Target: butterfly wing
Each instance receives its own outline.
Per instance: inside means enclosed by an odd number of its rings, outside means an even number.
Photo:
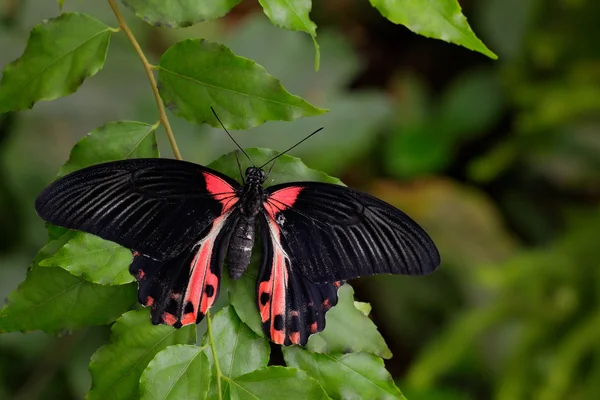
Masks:
[[[440,256],[432,240],[420,226],[398,209],[370,195],[342,186],[316,182],[298,182],[278,185],[266,189],[265,211],[276,224],[281,233],[281,247],[292,261],[292,268],[314,283],[326,283],[383,273],[396,274],[419,275],[432,273],[440,263]]]
[[[306,345],[309,336],[314,333],[321,332],[325,327],[325,313],[332,307],[336,305],[338,300],[337,291],[343,282],[317,284],[310,281],[302,274],[294,268],[295,262],[284,249],[281,242],[282,233],[276,221],[267,213],[263,213],[259,220],[261,229],[262,247],[262,256],[257,283],[258,306],[265,333],[274,342],[281,345],[289,345],[293,344]]]
[[[166,159],[132,159],[101,164],[82,169],[57,180],[47,187],[38,197],[35,204],[36,210],[43,219],[53,224],[90,233],[115,242],[159,261],[170,260],[190,248],[216,219],[232,207],[239,200],[235,192],[241,186],[232,179],[215,171],[188,162]]]
[[[134,259],[130,267],[130,271],[139,282],[138,299],[141,304],[151,307],[152,323],[157,324],[164,323],[178,328],[185,325],[199,323],[218,297],[220,287],[222,267],[225,255],[232,232],[231,228],[237,221],[238,210],[233,210],[215,219],[201,239],[177,256],[171,259],[163,261],[158,261],[134,251]]]

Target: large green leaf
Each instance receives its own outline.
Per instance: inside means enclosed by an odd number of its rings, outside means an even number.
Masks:
[[[49,242],[36,256],[24,282],[13,292],[8,296],[7,303],[0,311],[0,332],[42,330],[48,332],[56,332],[72,330],[88,325],[103,325],[113,321],[130,307],[136,300],[136,285],[129,285],[114,287],[102,286],[88,282],[81,278],[72,275],[60,268],[42,268],[37,265],[39,261],[50,256],[58,251],[69,239],[73,233],[68,232],[58,239]]]
[[[313,400],[324,399],[329,399],[319,382],[307,375],[305,372],[294,369],[276,366],[272,366],[255,371],[237,378],[231,381],[229,387],[230,400],[260,399],[279,400],[309,399]]]
[[[487,48],[475,35],[461,11],[461,8],[457,0],[370,0],[371,4],[379,10],[381,14],[393,23],[402,24],[412,31],[427,37],[439,39],[461,45],[467,48],[484,54],[491,58],[496,59],[496,55]]]
[[[128,268],[132,261],[132,255],[131,251],[113,242],[102,239],[94,235],[76,231],[72,238],[55,254],[51,257],[40,261],[39,266],[56,267],[61,267],[76,276],[80,276],[90,282],[105,285],[120,285],[134,281],[133,277],[129,272]]]
[[[312,0],[258,0],[265,13],[274,25],[290,30],[298,31],[302,31],[310,34],[315,46],[315,68],[319,69],[319,47],[316,38],[316,25],[311,21],[309,16],[312,6]]]
[[[384,358],[391,358],[392,354],[374,323],[354,305],[353,290],[349,284],[345,284],[338,291],[339,299],[338,304],[326,314],[326,326],[324,331],[310,337],[306,349],[320,353],[332,353],[365,352],[377,355]]]
[[[123,0],[123,3],[135,13],[138,17],[151,24],[158,27],[186,27],[205,20],[210,20],[222,17],[230,11],[241,0],[212,0],[208,1],[190,0]]]
[[[100,348],[92,357],[90,364],[90,370],[92,377],[92,387],[88,395],[88,400],[101,399],[130,399],[139,397],[139,382],[143,372],[153,358],[162,350],[171,345],[180,344],[194,344],[196,339],[196,325],[190,325],[177,329],[167,325],[151,325],[149,309],[145,308],[125,313],[112,327],[111,343]]]
[[[158,147],[155,134],[156,126],[136,121],[118,121],[108,123],[94,130],[82,139],[72,148],[69,159],[60,169],[58,175],[62,176],[85,167],[105,162],[134,158],[150,158],[159,157]]]
[[[333,399],[404,399],[400,391],[395,385],[381,358],[365,353],[335,354],[319,354],[310,352],[298,347],[287,347],[282,349],[287,366],[298,368],[306,372],[312,377],[319,381],[329,396]]]
[[[114,29],[96,19],[84,14],[74,13],[65,13],[56,18],[48,20],[32,29],[25,51],[21,57],[5,67],[0,85],[0,113],[10,111],[32,108],[37,101],[54,99],[75,92],[85,79],[94,75],[103,67],[111,35]]]
[[[211,378],[208,358],[200,347],[191,345],[174,345],[166,348],[158,353],[143,372],[140,381],[141,400],[160,400],[203,399],[207,394]]]
[[[164,53],[157,68],[160,93],[168,108],[177,115],[195,123],[207,123],[215,127],[220,126],[210,109],[211,105],[227,127],[233,129],[247,129],[271,120],[282,120],[289,121],[302,117],[321,114],[326,111],[315,107],[301,98],[288,93],[277,79],[267,73],[263,67],[248,59],[234,55],[226,46],[197,39],[189,39],[177,43]]]
[[[216,314],[212,322],[216,353],[221,373],[228,378],[234,378],[267,366],[269,360],[270,348],[268,341],[264,338],[259,336],[240,320],[233,308],[228,306],[224,308]],[[212,381],[210,398],[218,398],[216,381]],[[226,393],[229,380],[222,380],[222,391]],[[211,349],[207,348],[206,353],[212,364],[213,357]],[[209,345],[208,332],[202,340],[203,345]],[[215,369],[213,375],[217,374]]]

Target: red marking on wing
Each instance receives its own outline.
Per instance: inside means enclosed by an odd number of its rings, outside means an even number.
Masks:
[[[154,301],[153,297],[149,296],[147,296],[145,306],[153,306],[151,305],[155,302]]]
[[[173,314],[166,312],[162,314],[162,318],[165,323],[172,326],[173,325],[177,322],[177,316],[176,318]]]
[[[133,257],[136,257],[141,255],[142,254],[137,251],[133,251],[133,254],[132,252]]]
[[[181,321],[182,325],[187,325],[192,324],[196,322],[196,315],[193,313],[189,313],[184,315]]]
[[[238,198],[233,187],[223,179],[218,177],[217,176],[205,171],[203,175],[205,179],[207,191],[211,194],[213,198],[221,203],[223,207],[222,214],[226,213],[238,202]]]
[[[186,314],[181,321],[183,325],[195,323],[196,319],[195,315],[199,312],[206,314],[207,310],[212,306],[216,298],[216,294],[219,283],[218,277],[210,269],[212,255],[215,241],[228,215],[224,215],[214,220],[212,228],[205,238],[199,242],[199,248],[190,265],[191,272],[190,277],[183,302],[184,306],[188,302],[192,302],[194,313],[193,319]],[[209,297],[206,293],[206,288],[209,284],[213,286],[213,295]]]
[[[283,251],[279,243],[280,229],[274,220],[270,218],[269,224],[272,235],[272,240],[274,241],[271,274],[268,281],[264,281],[259,284],[258,304],[262,322],[270,321],[270,331],[271,340],[278,344],[284,344],[286,326],[285,322],[283,329],[278,331],[274,328],[275,315],[285,316],[287,295],[288,275],[286,263],[287,257]],[[263,293],[269,294],[269,301],[264,305],[261,304],[260,299]]]
[[[275,220],[276,214],[289,208],[293,206],[297,199],[299,194],[305,188],[300,186],[291,186],[276,191],[271,194],[268,198],[264,205],[265,208],[271,219]]]
[[[141,269],[139,269],[136,273],[136,278],[138,281],[144,279],[145,277],[145,272]]]
[[[300,333],[298,332],[293,332],[295,333],[291,333],[289,337],[290,337],[290,341],[294,344],[299,344],[300,342]]]
[[[316,332],[318,328],[318,324],[317,322],[313,322],[310,327],[310,329],[311,333],[312,333]]]

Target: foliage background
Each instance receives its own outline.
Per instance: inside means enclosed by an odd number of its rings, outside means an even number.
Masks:
[[[395,356],[385,363],[408,399],[590,399],[600,395],[600,315],[598,250],[600,177],[600,29],[600,4],[591,0],[461,0],[462,9],[480,38],[501,58],[497,62],[458,46],[423,38],[384,20],[366,1],[334,0],[315,3],[311,16],[317,24],[322,57],[320,72],[314,72],[314,48],[309,36],[280,30],[267,21],[256,2],[244,1],[222,20],[179,30],[153,29],[128,14],[128,20],[153,63],[172,44],[186,37],[203,37],[226,44],[236,53],[259,62],[291,91],[332,112],[292,123],[269,123],[235,135],[242,145],[283,149],[322,125],[327,129],[294,151],[307,165],[340,177],[347,185],[367,190],[403,209],[427,228],[440,248],[444,264],[434,275],[420,278],[372,277],[353,282],[358,300],[372,302],[372,316]],[[24,277],[28,264],[46,239],[44,226],[33,210],[33,200],[67,158],[72,145],[86,133],[111,119],[155,120],[155,106],[140,63],[123,36],[115,35],[104,71],[89,80],[72,96],[37,104],[32,112],[0,115],[0,297],[4,298]],[[56,339],[41,333],[3,335],[0,345],[0,398],[82,398],[91,384],[87,368],[91,354],[109,338],[109,328],[92,328]],[[0,66],[20,56],[32,26],[57,14],[56,2],[1,0],[0,5]],[[171,121],[185,159],[206,164],[234,147],[221,130],[193,126],[172,116]],[[66,2],[65,10],[83,11],[114,25],[113,16],[105,2]]]

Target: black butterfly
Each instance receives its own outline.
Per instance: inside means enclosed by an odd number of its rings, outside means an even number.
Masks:
[[[243,185],[216,171],[193,163],[168,159],[133,159],[100,164],[79,170],[52,183],[37,198],[35,208],[43,219],[53,224],[94,234],[133,250],[134,259],[129,269],[139,282],[138,297],[140,303],[151,308],[152,322],[168,324],[177,327],[200,322],[218,296],[223,262],[227,263],[232,279],[238,279],[249,264],[257,227],[261,236],[262,256],[257,284],[257,301],[265,332],[275,343],[306,345],[309,335],[324,330],[326,312],[337,303],[337,288],[347,279],[383,273],[417,275],[431,273],[441,263],[438,251],[426,232],[401,211],[370,195],[339,185],[314,182],[293,182],[262,188],[267,175],[261,167],[251,167],[246,170]]]

